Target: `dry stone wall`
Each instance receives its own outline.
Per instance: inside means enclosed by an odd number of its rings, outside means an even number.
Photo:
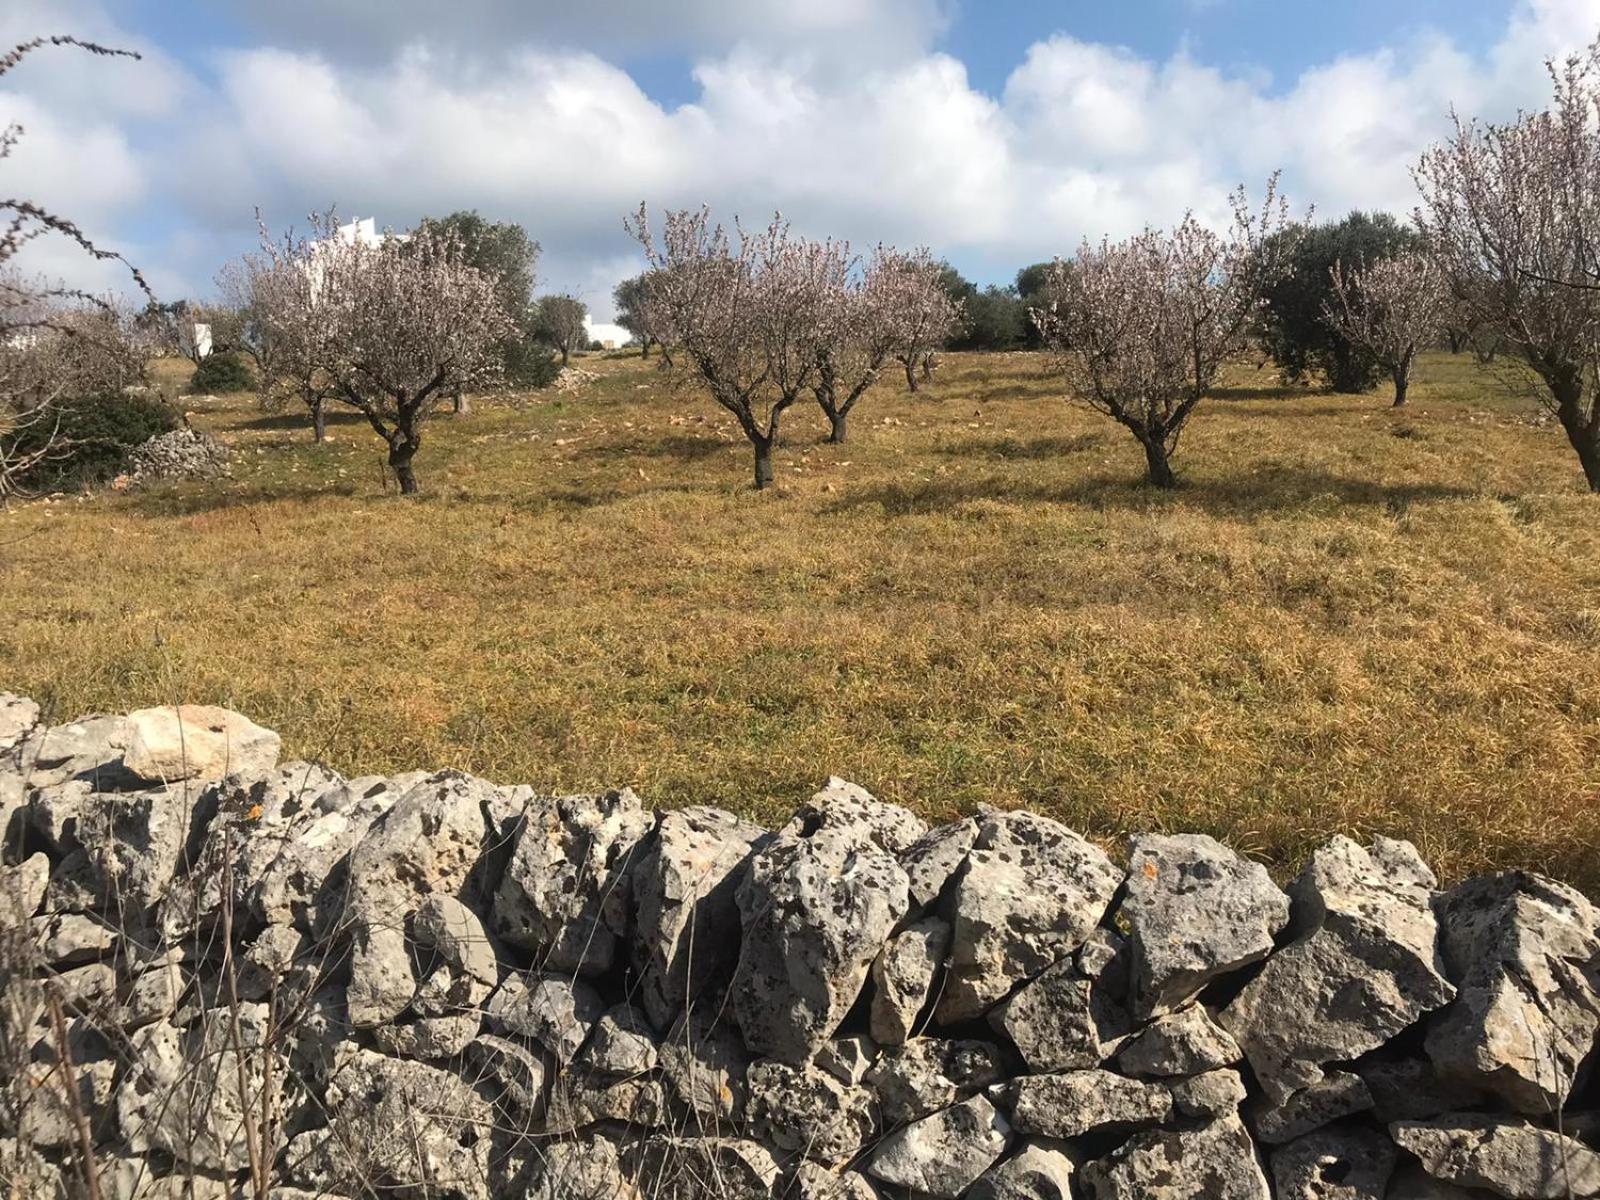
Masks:
[[[192,1197],[801,1197],[1381,1200],[1600,1196],[1600,1090],[1592,1076],[1600,1014],[1600,912],[1575,890],[1530,873],[1482,877],[1443,891],[1409,843],[1331,838],[1285,892],[1258,866],[1205,836],[1139,835],[1117,857],[1044,816],[987,809],[942,828],[834,778],[776,832],[710,807],[651,813],[631,791],[554,798],[452,772],[344,779],[312,763],[280,763],[277,735],[221,708],[157,709],[46,726],[29,700],[0,695],[0,1084],[0,1181],[7,1196]]]

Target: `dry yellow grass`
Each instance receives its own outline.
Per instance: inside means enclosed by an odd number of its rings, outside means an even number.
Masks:
[[[0,684],[45,700],[56,716],[181,700],[226,703],[285,733],[288,751],[356,772],[442,764],[553,790],[631,784],[655,804],[716,803],[772,820],[834,771],[937,819],[985,802],[1032,806],[1102,838],[1145,828],[1209,831],[1286,869],[1329,832],[1409,836],[1448,877],[1491,866],[1527,866],[1600,887],[1600,500],[1583,492],[1575,458],[1530,402],[1460,358],[1429,358],[1408,412],[1391,413],[1383,398],[1273,392],[1264,373],[1200,412],[1181,450],[1182,490],[1164,496],[1139,485],[1139,448],[1109,421],[1057,398],[1038,358],[952,356],[925,396],[882,385],[855,415],[850,446],[825,446],[820,412],[794,412],[774,494],[749,490],[749,450],[705,399],[671,393],[634,359],[584,360],[605,378],[582,394],[437,421],[417,463],[426,495],[414,504],[380,492],[380,445],[365,427],[343,417],[321,449],[292,420],[264,418],[245,401],[205,402],[195,418],[239,449],[233,481],[26,506],[0,518]]]

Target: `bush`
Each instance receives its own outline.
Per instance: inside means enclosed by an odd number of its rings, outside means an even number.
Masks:
[[[506,348],[504,382],[512,388],[533,390],[545,388],[553,384],[560,372],[560,367],[551,351],[531,336],[523,340],[509,343]]]
[[[230,353],[215,353],[202,360],[193,373],[189,389],[191,393],[222,394],[249,391],[254,387],[254,379],[247,365],[235,355]]]
[[[152,438],[181,427],[180,414],[160,399],[145,395],[115,393],[58,403],[58,420],[28,423],[14,433],[7,450],[22,458],[47,446],[54,436],[55,450],[17,483],[29,489],[58,490],[106,483],[125,471],[132,451]]]

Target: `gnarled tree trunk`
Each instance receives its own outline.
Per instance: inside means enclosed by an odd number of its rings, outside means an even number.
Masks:
[[[1159,434],[1147,434],[1139,437],[1146,453],[1147,465],[1147,480],[1151,485],[1159,488],[1168,489],[1176,487],[1176,478],[1171,467],[1169,453],[1163,436]]]
[[[309,401],[310,412],[312,421],[314,443],[321,444],[325,441],[326,427],[325,400],[319,396]]]

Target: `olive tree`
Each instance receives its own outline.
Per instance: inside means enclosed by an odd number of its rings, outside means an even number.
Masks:
[[[558,352],[563,366],[568,365],[571,352],[586,345],[586,329],[587,307],[583,302],[569,295],[547,295],[539,299],[535,305],[533,322],[535,337]]]
[[[1457,305],[1457,321],[1531,371],[1542,382],[1542,401],[1552,410],[1577,455],[1590,489],[1600,493],[1600,407],[1595,390],[1600,358],[1600,133],[1594,124],[1600,113],[1600,41],[1583,54],[1549,66],[1554,91],[1552,107],[1500,125],[1456,119],[1453,136],[1426,152],[1414,174],[1422,197],[1416,218]]]
[[[1145,451],[1148,482],[1164,489],[1177,484],[1171,462],[1189,418],[1214,387],[1222,366],[1247,348],[1264,283],[1283,268],[1289,241],[1276,235],[1288,227],[1286,204],[1278,197],[1276,176],[1272,177],[1260,213],[1251,213],[1243,187],[1230,196],[1234,218],[1227,233],[1206,228],[1191,212],[1169,233],[1150,229],[1121,242],[1084,243],[1070,267],[1059,259],[1052,269],[1048,307],[1032,312],[1070,392],[1129,429]]]
[[[650,229],[645,205],[625,225],[642,245],[651,269],[646,276],[648,303],[666,325],[686,364],[719,405],[732,414],[754,449],[755,487],[769,487],[774,480],[773,455],[783,414],[803,396],[816,376],[819,341],[835,248],[795,238],[780,217],[754,235],[736,226],[737,245],[722,226],[713,224],[708,210],[667,212],[659,243]]]
[[[422,442],[426,422],[454,392],[494,381],[502,367],[501,345],[516,329],[502,305],[495,280],[462,261],[457,242],[422,231],[403,241],[392,236],[373,246],[354,239],[326,238],[317,243],[308,265],[311,320],[326,321],[321,357],[332,386],[329,394],[359,411],[388,446],[388,462],[403,495],[419,491],[413,463]]]
[[[1394,382],[1394,408],[1406,405],[1412,368],[1417,353],[1442,332],[1450,304],[1437,263],[1427,254],[1413,252],[1375,262],[1363,269],[1347,272],[1341,263],[1335,263],[1330,273],[1333,297],[1325,311],[1325,318],[1346,340],[1365,349]]]

